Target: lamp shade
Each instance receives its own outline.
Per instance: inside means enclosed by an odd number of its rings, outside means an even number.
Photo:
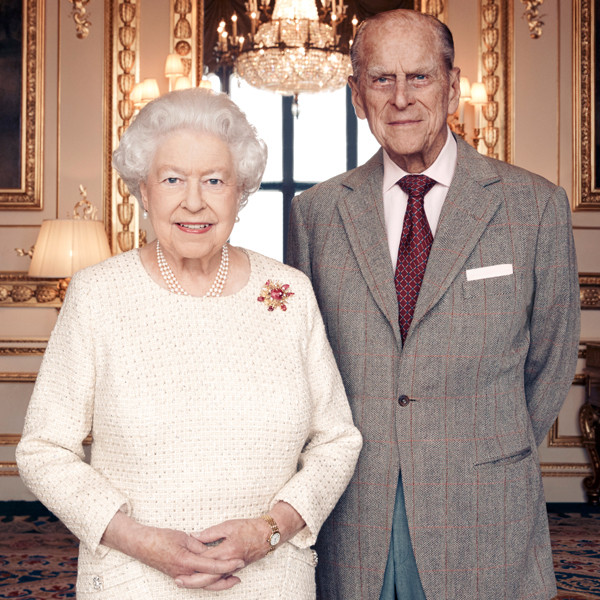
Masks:
[[[188,89],[192,87],[192,85],[191,81],[189,77],[183,76],[179,77],[176,78],[174,89],[179,90]]]
[[[76,271],[99,262],[111,256],[107,237],[102,221],[82,219],[60,219],[56,220],[43,220],[41,228],[35,246],[28,274],[33,277],[55,277],[62,278],[72,276]]]
[[[471,96],[470,103],[475,105],[480,104],[480,105],[487,104],[488,100],[487,92],[484,84],[480,82],[474,82],[471,86]]]
[[[463,76],[460,79],[460,99],[468,100],[471,96],[471,86],[468,78]]]
[[[142,102],[146,103],[159,97],[160,95],[160,91],[158,85],[157,80],[153,78],[143,79],[141,92]]]
[[[185,76],[185,68],[181,58],[178,54],[168,54],[165,65],[165,74],[166,78],[173,77]]]

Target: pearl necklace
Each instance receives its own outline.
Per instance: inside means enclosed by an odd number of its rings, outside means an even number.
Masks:
[[[180,295],[190,295],[183,288],[175,276],[164,256],[160,247],[159,241],[157,239],[156,248],[156,255],[160,273],[170,292]],[[226,242],[222,248],[221,260],[217,274],[213,283],[208,291],[204,297],[217,297],[221,296],[227,278],[229,265],[228,246]]]

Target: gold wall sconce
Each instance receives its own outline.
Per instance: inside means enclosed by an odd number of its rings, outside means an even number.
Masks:
[[[460,94],[459,107],[452,124],[452,128],[455,133],[463,139],[467,139],[467,131],[465,127],[466,120],[465,116],[467,104],[473,106],[474,110],[474,117],[472,135],[468,136],[472,139],[472,145],[479,151],[480,141],[485,138],[485,127],[483,127],[483,122],[489,102],[487,91],[484,83],[478,82],[470,83],[468,78],[464,76],[460,78]]]
[[[168,82],[168,92],[179,90],[187,89],[192,87],[192,82],[190,78],[186,73],[186,67],[181,57],[176,52],[168,55],[165,62],[164,75]],[[135,110],[139,110],[149,102],[161,96],[158,80],[154,78],[147,78],[133,86],[130,95],[130,100],[133,102]],[[211,83],[207,80],[201,80],[199,87],[204,87],[211,88]]]
[[[473,133],[473,146],[479,151],[479,143],[482,138],[482,125],[484,108],[488,103],[488,95],[484,84],[480,82],[474,82],[471,86],[471,96],[469,102],[474,106],[475,112],[475,123]]]

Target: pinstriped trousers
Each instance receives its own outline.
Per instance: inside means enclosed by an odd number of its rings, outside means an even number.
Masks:
[[[402,479],[400,473],[395,501],[390,547],[381,594],[379,600],[426,600],[418,572],[410,538],[406,513]]]

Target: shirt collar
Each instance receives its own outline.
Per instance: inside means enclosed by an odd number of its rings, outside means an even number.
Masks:
[[[425,170],[422,174],[429,176],[438,183],[446,187],[450,186],[455,170],[457,159],[457,144],[448,127],[446,142],[433,164]],[[383,153],[383,164],[384,168],[383,185],[383,192],[385,193],[391,189],[401,178],[409,174],[402,169],[392,160],[384,148]]]

